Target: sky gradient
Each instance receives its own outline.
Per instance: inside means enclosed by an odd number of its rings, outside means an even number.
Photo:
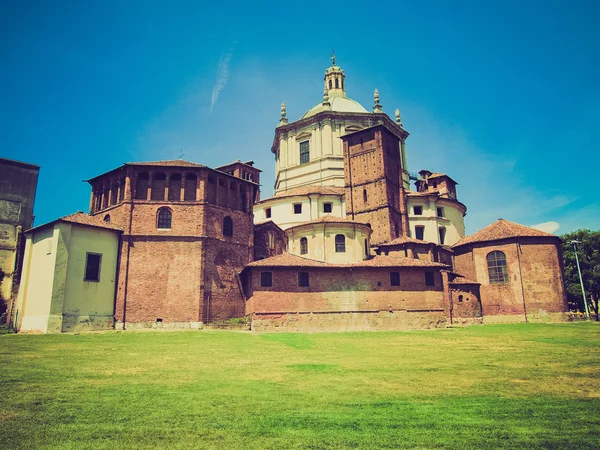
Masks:
[[[458,197],[467,206],[466,227],[469,235],[500,217],[526,225],[554,222],[545,229],[561,234],[580,228],[600,229],[600,202],[598,195],[600,92],[600,2],[508,2],[396,2],[384,3],[344,2],[338,7],[287,2],[226,3],[130,1],[42,1],[0,2],[0,156],[41,165],[35,208],[36,225],[88,207],[90,190],[85,180],[130,161],[182,158],[214,167],[239,159],[252,159],[262,171],[262,198],[272,195],[275,160],[270,150],[282,100],[286,102],[289,121],[294,121],[322,99],[323,72],[330,64],[329,53],[334,47],[338,63],[346,72],[347,95],[371,111],[374,89],[378,87],[384,111],[392,116],[399,107],[407,132],[407,157],[410,171],[428,170],[447,173],[458,182]]]

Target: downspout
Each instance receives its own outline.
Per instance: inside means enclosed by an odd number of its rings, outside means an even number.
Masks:
[[[114,292],[113,311],[113,320],[117,310],[117,300],[118,292],[119,278],[121,262],[121,249],[123,241],[122,236],[123,238],[123,233],[119,234],[118,244],[117,263],[116,267],[115,284]],[[113,330],[114,328],[114,320],[113,322]]]
[[[519,270],[521,289],[523,304],[523,309],[525,321],[527,323],[528,321],[526,305],[525,297],[524,292],[524,288],[522,276],[522,270],[521,266],[520,255],[521,249],[517,238],[517,242],[515,242],[515,246],[516,246],[519,269]]]
[[[127,311],[126,308],[128,293],[128,282],[130,261],[130,257],[132,242],[132,235],[131,237],[132,229],[132,220],[134,205],[134,201],[132,197],[131,201],[128,236],[127,245],[127,260],[126,267],[124,292],[123,309],[123,329],[126,330],[126,315]]]

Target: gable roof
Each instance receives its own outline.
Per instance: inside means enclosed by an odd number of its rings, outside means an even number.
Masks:
[[[350,263],[326,263],[302,257],[288,253],[279,255],[250,263],[245,267],[310,267],[333,268],[366,267],[412,267],[447,268],[448,266],[443,264],[410,258],[393,256],[376,256],[370,259],[358,262]]]
[[[119,232],[123,232],[123,228],[113,224],[104,221],[103,216],[99,215],[92,216],[81,212],[76,212],[76,213],[61,217],[50,222],[37,226],[26,231],[28,233],[32,231],[37,230],[58,222],[65,222],[105,229]]]
[[[557,236],[549,233],[502,219],[498,219],[498,220],[470,236],[463,237],[451,247],[454,248],[468,244],[480,242],[494,241],[511,238],[522,237],[545,237],[558,238]]]
[[[389,241],[385,241],[381,243],[376,245],[376,247],[388,246],[399,245],[407,243],[411,243],[425,245],[436,245],[435,243],[406,236],[402,236],[400,237]]]

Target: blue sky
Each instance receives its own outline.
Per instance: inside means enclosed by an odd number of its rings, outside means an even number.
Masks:
[[[25,1],[0,1],[0,156],[41,165],[35,211],[37,224],[89,207],[89,187],[82,181],[130,161],[182,158],[211,166],[252,158],[263,171],[263,199],[272,193],[275,163],[270,150],[282,100],[286,102],[289,120],[295,120],[321,99],[323,71],[328,67],[330,48],[335,48],[338,63],[346,72],[347,94],[371,110],[374,89],[378,87],[385,112],[391,115],[400,107],[405,128],[411,133],[406,145],[410,171],[424,169],[448,173],[458,182],[458,198],[467,205],[467,233],[474,232],[500,217],[527,225],[558,222],[558,235],[579,228],[600,229],[600,202],[598,198],[600,93],[600,2],[567,1],[379,2],[336,2],[311,4],[294,2],[211,2],[210,7],[198,1]]]

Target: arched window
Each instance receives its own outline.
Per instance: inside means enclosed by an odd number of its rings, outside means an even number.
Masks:
[[[337,77],[335,80],[335,88],[338,89],[339,87],[339,80]]]
[[[369,255],[370,257],[369,252],[368,242],[366,238],[364,241],[365,253],[365,255],[368,259]]]
[[[231,217],[227,216],[223,219],[223,235],[226,236],[232,236],[233,234],[233,223]]]
[[[273,249],[274,247],[274,240],[275,240],[273,232],[269,231],[271,232],[268,232],[268,245],[269,249]]]
[[[111,219],[109,214],[106,214],[103,219],[105,221],[103,222],[110,223],[110,221]]]
[[[300,239],[300,253],[303,254],[307,254],[308,252],[308,241],[306,237],[304,237]]]
[[[158,210],[157,219],[157,228],[162,229],[170,229],[172,222],[172,213],[169,208],[163,207]]]
[[[332,81],[330,78],[329,83],[329,89],[332,89]]]
[[[508,283],[508,276],[506,262],[506,256],[503,252],[499,251],[492,251],[487,256],[487,260],[489,279],[490,283],[493,284]]]
[[[363,199],[364,203],[366,203],[368,198],[367,194],[367,190],[365,189],[363,189]]]
[[[345,237],[343,234],[339,234],[335,236],[335,251],[337,252],[341,252],[341,253],[345,252]]]

